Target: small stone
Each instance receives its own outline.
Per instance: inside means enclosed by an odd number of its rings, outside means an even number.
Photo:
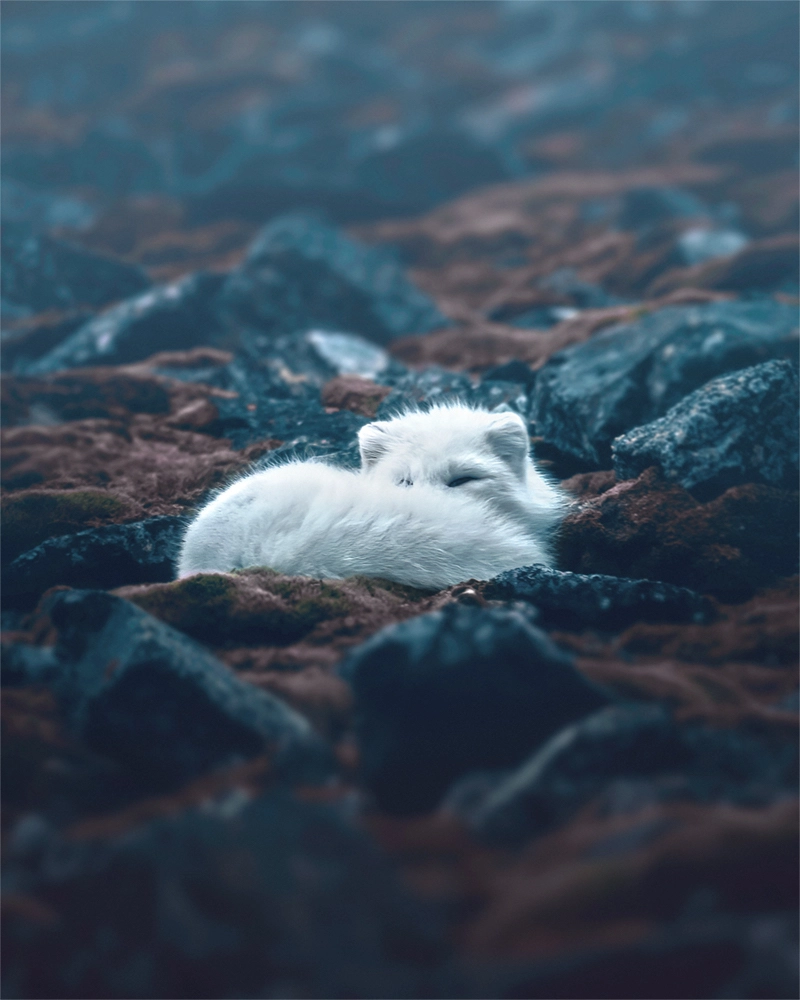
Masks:
[[[342,665],[342,674],[352,685],[355,697],[355,723],[364,778],[383,810],[400,813],[422,812],[434,807],[454,779],[470,770],[512,766],[564,725],[602,706],[609,699],[574,668],[570,658],[553,644],[546,634],[532,624],[533,614],[523,605],[483,608],[455,602],[438,611],[386,628],[353,651]]]
[[[356,375],[344,375],[331,380],[322,387],[321,399],[324,406],[333,408],[350,410],[370,419],[374,418],[381,402],[392,390],[387,386],[383,386]]]
[[[713,380],[683,399],[658,420],[630,431],[613,442],[612,451],[616,476],[621,480],[634,478],[650,466],[657,465],[666,479],[677,483],[701,497],[709,498],[734,485],[751,482],[789,488],[796,485],[798,477],[798,380],[796,370],[788,360],[768,362]]]

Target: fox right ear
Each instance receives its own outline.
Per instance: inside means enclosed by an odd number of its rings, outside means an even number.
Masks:
[[[389,444],[384,424],[380,422],[375,422],[364,425],[358,432],[358,437],[362,468],[367,469],[375,465],[388,450]]]

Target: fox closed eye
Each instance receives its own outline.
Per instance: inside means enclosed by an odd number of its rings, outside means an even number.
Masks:
[[[448,483],[448,487],[453,488],[461,486],[469,482],[478,481],[480,477],[472,476],[465,476],[454,479]]]

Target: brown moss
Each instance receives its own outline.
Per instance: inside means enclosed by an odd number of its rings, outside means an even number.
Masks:
[[[386,581],[358,577],[334,581],[281,575],[267,568],[252,568],[229,574],[198,574],[172,583],[125,587],[114,591],[174,627],[215,647],[224,660],[244,671],[297,670],[311,665],[330,666],[339,659],[344,649],[364,639],[386,625],[428,610],[447,596],[435,595]]]
[[[798,493],[755,484],[737,485],[708,503],[700,503],[678,485],[665,482],[653,467],[636,479],[620,483],[581,504],[580,509],[565,520],[559,538],[561,567],[572,571],[664,580],[718,596],[725,600],[744,600],[777,577],[796,572],[797,541],[796,536]]]

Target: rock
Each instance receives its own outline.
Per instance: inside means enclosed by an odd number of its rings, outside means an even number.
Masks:
[[[559,571],[539,566],[527,566],[505,572],[487,583],[482,592],[486,599],[523,600],[534,605],[547,623],[571,628],[592,627],[615,629],[640,621],[703,622],[714,615],[710,602],[691,590],[650,580],[635,580],[598,574],[588,575]]]
[[[517,762],[556,730],[606,703],[606,696],[577,672],[569,659],[532,622],[532,615],[524,605],[489,609],[453,603],[440,610],[385,629],[349,654],[342,667],[342,675],[352,684],[355,698],[355,724],[364,779],[382,809],[400,813],[422,812],[434,807],[449,784],[460,775],[477,768],[505,767]]]
[[[48,235],[35,233],[22,223],[4,222],[2,229],[2,294],[4,299],[37,312],[49,309],[65,309],[83,306],[99,306],[134,295],[147,288],[151,282],[139,267],[91,251]]]
[[[15,606],[33,606],[44,591],[55,585],[66,585],[70,587],[108,589],[126,584],[166,581],[174,577],[174,569],[186,523],[184,519],[175,517],[155,517],[143,521],[120,525],[111,525],[49,539],[15,559],[3,573],[3,590],[6,601]]]
[[[76,308],[63,311],[49,310],[45,312],[19,318],[14,323],[8,323],[3,315],[3,328],[0,332],[0,355],[4,372],[21,371],[36,359],[55,348],[69,336],[93,318],[95,311],[85,308]]]
[[[34,144],[25,148],[9,144],[3,170],[17,180],[45,188],[74,187],[96,188],[113,198],[135,191],[159,190],[163,185],[163,169],[143,139],[130,135],[120,135],[118,129],[113,126],[91,128],[78,142]],[[65,33],[71,33],[67,25],[61,27],[62,43]]]
[[[771,300],[748,302],[717,302],[706,305],[662,309],[635,322],[598,333],[585,343],[568,348],[549,360],[538,373],[530,412],[536,433],[552,446],[594,468],[609,468],[611,442],[623,433],[665,414],[676,402],[712,378],[775,358],[797,356],[797,309]]]
[[[614,797],[618,811],[623,808],[623,796],[627,796],[626,810],[640,809],[650,803],[678,798],[726,801],[748,806],[765,805],[789,791],[797,780],[796,741],[765,740],[743,732],[676,723],[666,709],[659,705],[634,704],[608,707],[561,730],[517,770],[492,782],[483,779],[483,794],[467,801],[467,780],[450,794],[449,807],[465,813],[459,802],[467,802],[466,814],[473,829],[494,844],[517,845],[564,822],[589,800],[605,790],[608,802]]]
[[[253,326],[273,335],[308,331],[313,328],[344,329],[381,344],[403,335],[422,333],[447,324],[430,299],[411,284],[396,261],[385,251],[366,247],[311,216],[298,215],[282,216],[270,222],[253,244],[244,263],[227,278],[221,297],[221,308],[232,326]]]
[[[668,582],[732,601],[746,600],[759,587],[771,583],[776,576],[797,573],[797,521],[798,493],[759,484],[736,485],[707,503],[701,503],[679,485],[663,481],[656,468],[650,468],[637,479],[621,482],[596,497],[584,500],[579,510],[565,519],[558,537],[559,564],[570,571],[588,574],[595,573]]]
[[[505,381],[498,378],[486,378],[476,385],[467,374],[446,370],[434,366],[395,377],[384,377],[382,381],[389,383],[393,390],[383,401],[378,410],[378,419],[386,419],[404,409],[457,400],[471,405],[497,411],[512,410],[525,415],[528,404],[527,386],[524,380]],[[514,375],[514,370],[503,374]]]
[[[291,577],[263,568],[253,568],[231,573],[198,574],[171,582],[120,587],[114,592],[175,629],[212,646],[219,657],[256,684],[274,686],[281,677],[288,687],[313,680],[314,675],[300,676],[302,669],[333,671],[346,650],[366,640],[383,627],[434,609],[450,599],[446,594],[435,594],[372,578],[354,577],[343,580],[319,580],[307,577]],[[327,673],[340,689],[343,682]],[[327,678],[320,683],[329,687]]]
[[[59,369],[84,366],[123,364],[145,359],[158,351],[189,349],[213,338],[218,328],[213,302],[224,280],[220,275],[199,272],[124,301],[91,320],[54,349],[27,367],[26,372],[33,375],[48,373]]]
[[[305,386],[301,391],[284,398],[277,395],[274,384],[269,378],[263,380],[251,374],[236,381],[239,389],[235,398],[214,400],[219,417],[206,431],[229,439],[235,447],[241,449],[260,442],[269,442],[270,450],[264,461],[270,463],[280,456],[305,458],[336,455],[340,462],[356,467],[360,464],[356,434],[367,418],[350,409],[332,411],[324,406],[316,389]],[[239,374],[244,367],[234,363],[233,369]]]
[[[667,480],[674,481],[701,498],[713,497],[732,485],[752,482],[787,488],[795,486],[798,480],[798,379],[796,370],[788,360],[768,362],[710,381],[672,407],[663,418],[630,431],[613,441],[612,450],[615,472],[619,480],[634,478],[647,468],[656,464]]]
[[[709,214],[709,208],[693,194],[681,188],[663,187],[639,187],[625,192],[617,219],[618,225],[624,229],[640,229],[677,218],[705,217]]]
[[[124,520],[132,508],[125,501],[102,490],[90,489],[67,491],[31,490],[5,496],[2,503],[3,537],[2,554],[4,562],[10,562],[23,553],[37,546],[47,538],[63,535],[110,521]]]
[[[796,294],[798,269],[800,265],[800,242],[796,233],[787,233],[748,243],[730,255],[707,260],[688,268],[680,268],[667,271],[653,280],[647,290],[650,295],[661,295],[683,287],[705,288],[739,292],[759,290],[781,289],[787,282]]]
[[[678,246],[686,264],[690,266],[702,263],[706,261],[729,257],[741,251],[749,242],[748,238],[738,230],[732,229],[712,229],[701,227],[694,227],[684,231],[678,239]]]
[[[344,375],[333,379],[322,387],[321,400],[326,408],[350,410],[369,419],[374,418],[381,402],[391,391],[389,387],[381,385],[356,375]]]
[[[350,334],[320,330],[312,330],[306,336],[307,341],[312,345],[318,355],[341,376],[358,376],[366,378],[373,378],[385,372],[393,363],[387,352],[361,337]],[[399,367],[395,361],[395,368]]]
[[[119,813],[77,825],[69,837],[58,835],[40,819],[17,825],[3,884],[22,904],[8,908],[3,923],[8,949],[3,978],[25,995],[69,997],[104,996],[170,997],[273,996],[376,996],[410,997],[463,995],[451,972],[447,990],[441,966],[448,952],[432,909],[406,895],[386,858],[347,818],[347,803],[303,802],[279,790],[254,798],[245,775],[221,788],[195,788],[188,810],[179,797],[148,801],[140,816]]]
[[[326,752],[304,719],[276,698],[238,679],[232,672],[198,644],[123,599],[101,591],[59,591],[47,600],[46,610],[58,632],[55,654],[62,667],[53,687],[73,730],[94,750],[121,763],[143,788],[171,788],[221,765],[257,755],[270,746],[291,772],[312,781],[330,774],[331,765]]]

